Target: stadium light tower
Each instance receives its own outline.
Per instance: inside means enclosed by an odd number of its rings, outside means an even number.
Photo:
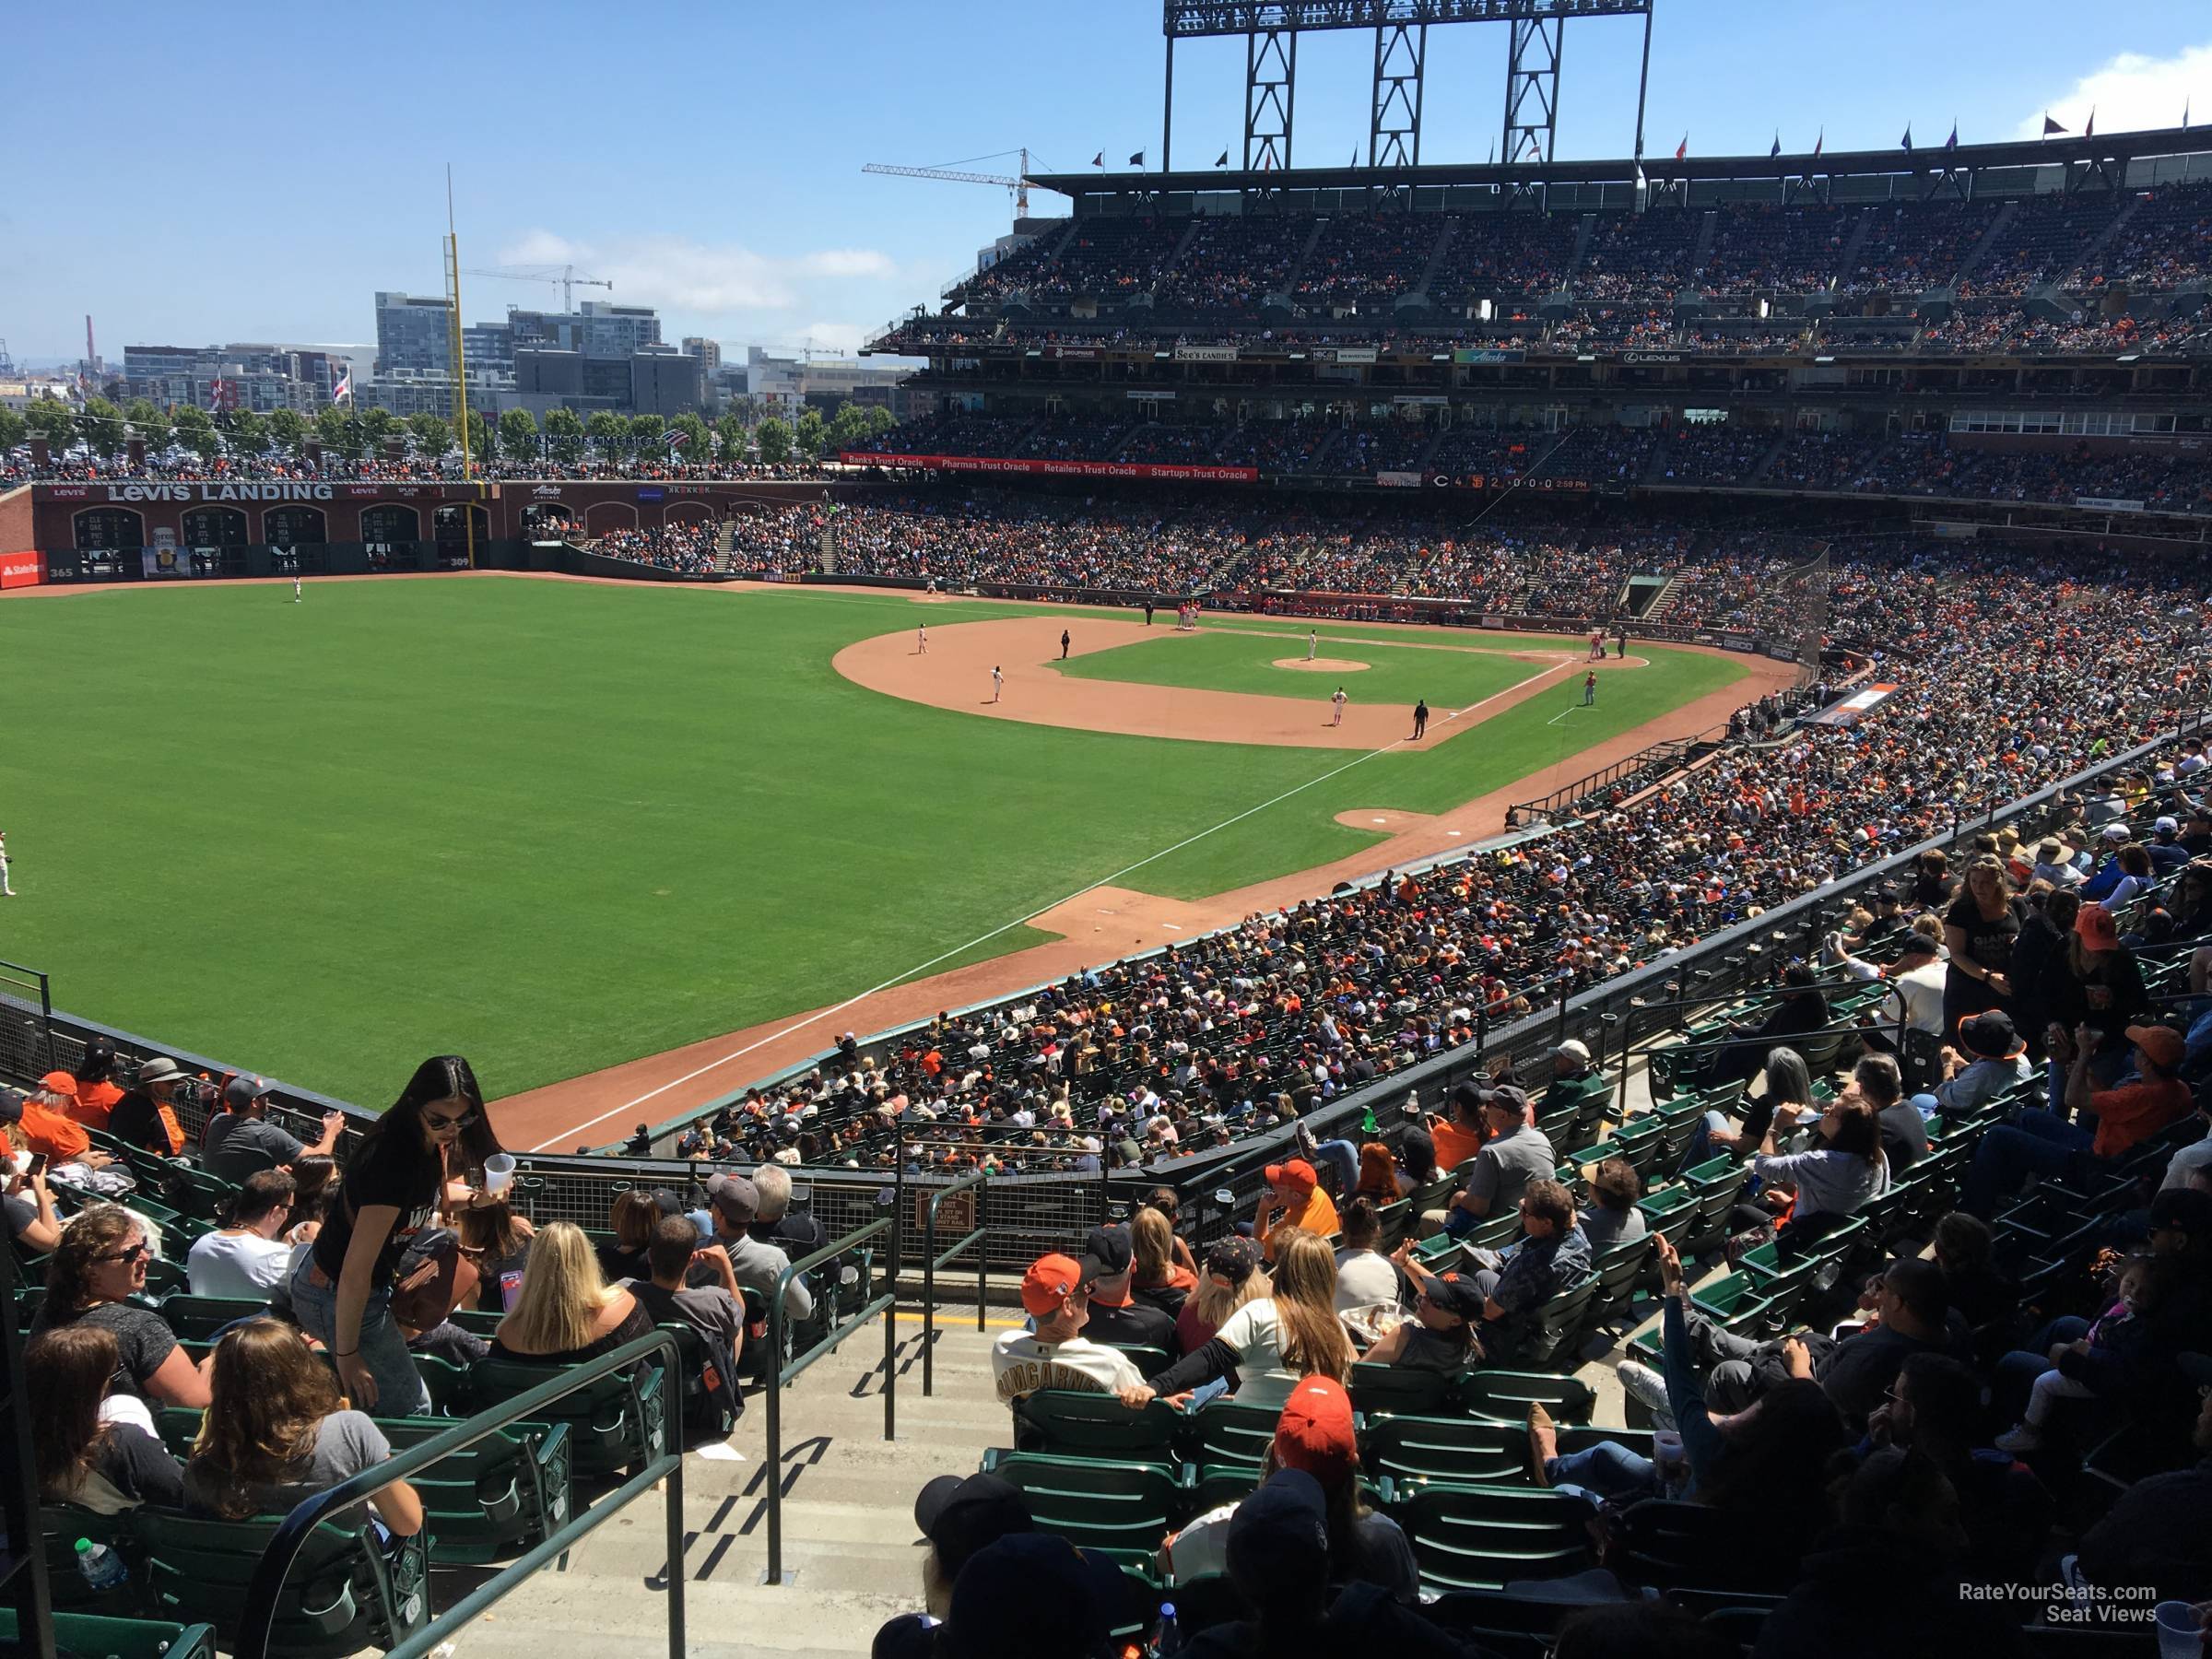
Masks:
[[[1451,24],[1506,22],[1510,27],[1501,161],[1553,160],[1564,23],[1573,18],[1640,16],[1643,18],[1643,74],[1647,79],[1653,0],[1162,0],[1166,46],[1161,171],[1171,171],[1174,47],[1180,39],[1242,35],[1247,45],[1243,161],[1244,171],[1288,170],[1291,165],[1297,40],[1300,33],[1359,29],[1375,33],[1368,166],[1395,168],[1418,165],[1429,28]],[[1634,153],[1642,154],[1644,79],[1640,77]]]

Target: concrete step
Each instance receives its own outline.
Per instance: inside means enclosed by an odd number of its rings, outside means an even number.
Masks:
[[[971,1324],[938,1328],[934,1398],[921,1394],[919,1326],[900,1319],[896,1441],[883,1440],[881,1335],[864,1331],[783,1391],[783,1585],[767,1586],[766,1401],[756,1393],[729,1443],[743,1462],[692,1453],[684,1465],[687,1652],[717,1659],[864,1653],[883,1621],[920,1608],[922,1545],[912,1520],[914,1497],[930,1477],[974,1469],[987,1446],[1010,1444],[1010,1418],[992,1394],[989,1348],[1002,1324],[979,1335]],[[457,1659],[544,1659],[547,1653],[603,1650],[618,1630],[622,1646],[646,1653],[665,1651],[666,1550],[662,1501],[657,1496],[635,1502],[572,1552],[567,1571],[547,1571],[455,1638]]]

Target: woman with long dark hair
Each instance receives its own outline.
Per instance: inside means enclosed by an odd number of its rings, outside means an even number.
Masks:
[[[428,1396],[401,1327],[390,1315],[389,1303],[395,1270],[410,1241],[433,1223],[441,1209],[493,1202],[466,1185],[466,1177],[500,1151],[473,1069],[461,1055],[443,1055],[423,1062],[394,1103],[364,1135],[347,1162],[322,1228],[290,1279],[292,1306],[301,1327],[329,1348],[344,1392],[359,1407],[389,1417],[418,1414],[428,1410]]]
[[[79,1324],[46,1331],[24,1348],[24,1364],[34,1465],[42,1499],[72,1503],[107,1516],[147,1503],[181,1509],[184,1496],[180,1468],[159,1441],[136,1421],[118,1418],[104,1409],[120,1356],[113,1334],[94,1325]]]

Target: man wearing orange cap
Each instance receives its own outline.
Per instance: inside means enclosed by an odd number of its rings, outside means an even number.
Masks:
[[[2095,1089],[2089,1068],[2097,1035],[2087,1027],[2077,1028],[2070,1040],[2055,1026],[2051,1048],[2053,1065],[2065,1067],[2065,1106],[2095,1123],[2072,1122],[2052,1112],[2032,1109],[2019,1112],[2011,1123],[1994,1125],[1982,1135],[1963,1184],[1959,1208],[1987,1220],[2000,1201],[2015,1194],[2030,1171],[2047,1179],[2065,1174],[2077,1159],[2115,1160],[2138,1143],[2194,1111],[2193,1090],[2177,1076],[2184,1056],[2184,1041],[2180,1032],[2163,1025],[2128,1026],[2124,1035],[2134,1051],[2135,1078],[2109,1090]]]
[[[1352,1405],[1344,1387],[1328,1377],[1311,1375],[1300,1381],[1285,1405],[1260,1476],[1263,1484],[1279,1469],[1296,1469],[1312,1477],[1327,1496],[1332,1543],[1339,1528],[1349,1529],[1349,1552],[1332,1551],[1332,1560],[1349,1562],[1336,1576],[1382,1586],[1408,1606],[1418,1602],[1418,1569],[1407,1539],[1394,1520],[1367,1509],[1359,1498],[1359,1456]],[[1204,1513],[1168,1539],[1160,1553],[1178,1583],[1227,1570],[1230,1527],[1239,1504],[1228,1504]]]
[[[1328,1238],[1341,1231],[1341,1222],[1328,1194],[1319,1190],[1317,1174],[1312,1164],[1303,1159],[1293,1159],[1284,1163],[1267,1166],[1264,1171],[1268,1189],[1259,1198],[1253,1227],[1254,1236],[1260,1241],[1265,1260],[1273,1261],[1275,1236],[1287,1228],[1298,1227]]]
[[[1041,1388],[1109,1394],[1141,1385],[1145,1380],[1135,1365],[1120,1351],[1086,1339],[1080,1335],[1088,1318],[1082,1265],[1062,1253],[1048,1253],[1034,1262],[1022,1278],[1021,1296],[1034,1328],[1003,1333],[993,1345],[993,1366],[998,1399],[1008,1404]]]

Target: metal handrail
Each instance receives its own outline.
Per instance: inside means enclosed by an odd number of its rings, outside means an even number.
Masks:
[[[888,1235],[895,1249],[897,1215],[861,1227],[790,1265],[778,1276],[768,1309],[771,1366],[768,1371],[766,1442],[768,1467],[768,1585],[782,1585],[782,1499],[781,1390],[817,1360],[839,1347],[847,1336],[880,1312],[884,1316],[885,1344],[884,1362],[885,1441],[895,1440],[896,1336],[895,1271],[888,1281],[894,1288],[869,1300],[849,1318],[830,1329],[808,1349],[782,1363],[785,1319],[783,1310],[786,1292],[794,1277],[880,1235]]]
[[[304,1500],[287,1514],[254,1570],[235,1653],[237,1659],[266,1659],[282,1592],[302,1546],[327,1513],[358,1503],[538,1412],[578,1390],[655,1355],[665,1356],[669,1376],[681,1375],[681,1353],[673,1331],[658,1329],[591,1361],[563,1370],[548,1381]],[[669,1606],[668,1659],[683,1659],[686,1649],[682,1453],[665,1450],[614,1491],[568,1520],[544,1541],[513,1560],[418,1632],[389,1649],[385,1659],[420,1659],[455,1630],[505,1597],[520,1582],[568,1549],[658,1482],[665,1479]]]
[[[977,1287],[976,1326],[979,1333],[985,1329],[988,1255],[982,1244],[987,1233],[985,1219],[989,1171],[980,1168],[933,1193],[929,1200],[924,1220],[923,1316],[923,1389],[925,1398],[934,1394],[934,1346],[936,1272],[971,1245],[976,1247]],[[938,1208],[950,1195],[973,1189],[981,1189],[975,1201],[975,1226],[967,1235],[941,1253],[936,1248]]]

